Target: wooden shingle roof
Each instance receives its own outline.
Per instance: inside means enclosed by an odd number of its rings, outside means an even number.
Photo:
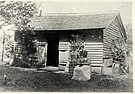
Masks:
[[[36,29],[34,30],[67,30],[84,29],[89,29],[100,28],[104,28],[109,25],[112,21],[118,14],[119,13],[112,13],[96,14],[64,14],[66,13],[62,14],[57,14],[49,13],[51,14],[47,14],[43,16],[38,17],[38,16],[32,18],[31,21],[30,25]]]

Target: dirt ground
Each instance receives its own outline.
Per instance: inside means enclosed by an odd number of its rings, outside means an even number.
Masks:
[[[90,80],[85,82],[83,81],[79,81],[71,80],[71,79],[67,74],[59,73],[55,73],[44,71],[37,71],[34,69],[27,69],[12,67],[8,66],[0,65],[0,91],[3,92],[132,92],[133,90],[133,80],[131,75],[127,75],[113,76],[100,74],[96,73],[92,73],[91,78]],[[5,76],[6,74],[6,79],[4,78]]]

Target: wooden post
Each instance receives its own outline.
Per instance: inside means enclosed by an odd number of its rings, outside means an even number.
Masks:
[[[3,43],[2,52],[2,56],[1,61],[3,62],[4,57],[4,53],[5,41],[5,33],[3,33]]]

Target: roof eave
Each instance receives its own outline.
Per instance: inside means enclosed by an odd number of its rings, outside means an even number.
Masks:
[[[76,30],[90,30],[101,29],[105,29],[105,27],[101,27],[103,28],[90,28],[78,29],[34,29],[34,31],[63,31]]]

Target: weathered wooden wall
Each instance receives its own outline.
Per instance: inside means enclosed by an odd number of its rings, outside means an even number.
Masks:
[[[88,51],[88,58],[90,59],[92,64],[102,64],[103,62],[103,42],[85,42],[85,50]]]
[[[111,23],[109,26],[106,26],[108,27],[103,30],[103,41],[104,45],[103,43],[104,48],[103,53],[104,51],[104,58],[111,58],[111,52],[110,48],[111,48],[113,42],[112,41],[112,40],[116,40],[118,38],[123,38],[124,37],[123,34],[122,30],[120,28],[119,21],[118,23],[118,19],[116,16],[115,18]]]
[[[60,62],[65,62],[69,61],[69,52],[70,48],[69,47],[69,42],[59,42],[59,62],[62,63]]]
[[[69,39],[71,34],[75,34],[82,35],[84,38],[85,46],[85,50],[88,51],[88,57],[91,61],[91,63],[96,64],[102,64],[103,62],[103,30],[101,29],[95,29],[91,30],[77,30],[61,31],[56,31],[59,32],[59,62],[67,61],[69,58],[70,42],[69,44],[70,39]],[[38,31],[37,36],[38,41],[47,41],[46,38],[46,36],[47,34],[43,32],[39,32]]]
[[[103,33],[102,29],[98,29],[94,30],[88,30],[86,35],[85,36],[85,49],[88,53],[88,57],[91,61],[91,63],[95,65],[95,64],[99,64],[98,65],[103,63]]]
[[[88,51],[88,57],[91,61],[92,64],[102,64],[103,62],[103,33],[102,29],[97,29],[99,30],[95,29],[97,30],[81,30],[83,31],[79,30],[78,33],[78,34],[82,34],[84,38],[85,50]],[[59,55],[62,57],[62,55],[60,55],[62,53],[63,54],[65,53],[70,50],[69,44],[70,46],[69,40],[68,38],[60,36],[61,38],[62,39],[67,40],[67,42],[63,42],[63,41],[64,40],[60,40],[59,44],[59,48],[60,52]],[[65,49],[65,52],[64,51]]]

